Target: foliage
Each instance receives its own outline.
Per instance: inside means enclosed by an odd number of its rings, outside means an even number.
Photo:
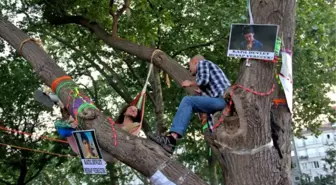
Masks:
[[[36,103],[33,98],[33,92],[36,90],[40,83],[32,71],[30,66],[23,59],[18,57],[12,50],[8,51],[8,46],[6,49],[5,45],[1,45],[1,51],[7,51],[8,54],[0,57],[0,77],[3,81],[0,85],[1,90],[0,95],[0,126],[23,131],[23,132],[53,135],[54,134],[48,134],[46,131],[50,130],[45,117],[41,116],[46,113],[41,106]],[[0,152],[0,162],[1,166],[0,171],[0,177],[2,183],[13,184],[25,184],[32,180],[47,166],[52,166],[51,162],[56,163],[64,161],[62,158],[56,159],[52,156],[44,154],[12,148],[1,145]],[[16,134],[2,130],[0,130],[0,143],[19,146],[39,150],[46,150],[50,152],[63,153],[69,152],[69,150],[62,149],[63,147],[59,144],[55,144],[44,140],[40,140],[35,137],[28,137],[20,134]]]
[[[74,15],[83,16],[98,23],[109,32],[112,32],[113,19],[109,11],[121,8],[123,1],[119,0],[110,9],[108,0],[2,0],[0,4],[1,13],[33,36],[41,38],[44,47],[63,69],[74,77],[75,81],[80,83],[98,103],[101,108],[105,113],[116,116],[120,107],[125,104],[124,97],[133,98],[141,90],[147,70],[147,64],[123,52],[111,49],[91,32],[77,25],[71,24],[54,26],[48,22],[66,15]],[[117,36],[144,45],[160,48],[186,67],[186,58],[198,53],[204,54],[205,57],[219,65],[233,83],[237,77],[239,60],[226,57],[230,23],[246,22],[246,2],[207,0],[197,1],[193,0],[181,1],[138,0],[130,2],[130,14],[125,14],[120,17]],[[336,75],[335,70],[335,1],[314,0],[305,1],[299,0],[297,4],[297,19],[294,53],[294,82],[295,110],[294,119],[299,131],[302,125],[316,131],[321,121],[316,118],[322,115],[327,115],[331,122],[335,117],[329,108],[330,100],[326,95],[335,84]],[[177,158],[205,179],[210,181],[207,163],[208,151],[202,135],[199,119],[194,118],[191,123],[186,136],[179,146],[183,152],[175,155]],[[31,112],[36,113],[43,110],[32,101],[27,101],[34,89],[38,86],[39,82],[27,83],[34,75],[27,65],[23,72],[19,71],[6,83],[0,85],[5,91],[0,93],[1,100],[5,100],[6,106],[11,107],[10,102],[19,98],[32,108],[40,108]],[[51,178],[52,182],[65,171],[73,182],[105,182],[110,180],[106,177],[98,177],[92,180],[83,175],[79,166],[76,162],[66,162],[57,168],[47,167],[42,173],[40,180]],[[185,93],[176,83],[172,83],[172,88],[162,85],[165,108],[164,112],[168,128],[178,105]],[[117,164],[115,168],[118,173],[118,182],[126,184],[130,182],[135,178],[135,174],[125,166]],[[155,128],[154,107],[152,102],[148,100],[146,116],[151,128]],[[19,95],[12,93],[13,89],[24,89],[28,94]],[[15,65],[20,65],[14,71],[26,65],[21,58]],[[12,64],[1,62],[4,69]],[[26,118],[22,111],[14,113]],[[8,76],[4,73],[0,73],[2,79]],[[10,58],[7,56],[0,61],[5,61]],[[22,77],[22,73],[28,76]]]

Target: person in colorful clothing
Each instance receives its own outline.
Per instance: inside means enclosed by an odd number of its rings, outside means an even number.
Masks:
[[[176,146],[176,141],[181,138],[185,134],[190,120],[193,113],[205,113],[210,114],[224,109],[226,105],[226,102],[223,97],[226,89],[231,85],[228,79],[224,73],[217,65],[206,59],[200,55],[195,55],[189,62],[189,68],[192,75],[196,76],[196,81],[192,81],[188,80],[183,81],[181,85],[183,87],[197,87],[197,92],[201,94],[201,96],[186,96],[183,98],[175,115],[172,125],[168,134],[163,136],[159,135],[149,135],[149,138],[154,141],[160,145],[168,152],[172,154]]]

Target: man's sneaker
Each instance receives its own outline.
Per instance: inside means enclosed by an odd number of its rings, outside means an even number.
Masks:
[[[149,134],[148,137],[152,140],[158,144],[168,152],[168,153],[173,154],[174,151],[176,146],[176,141],[174,137],[170,135],[163,136],[159,135],[153,135]]]

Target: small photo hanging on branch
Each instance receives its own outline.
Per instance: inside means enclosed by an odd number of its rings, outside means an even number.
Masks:
[[[103,160],[101,152],[95,135],[95,131],[93,130],[82,130],[80,131],[74,131],[73,134],[76,140],[77,145],[79,150],[84,171],[85,174],[105,174],[107,173],[106,168],[106,162]]]
[[[258,59],[267,60],[273,60],[275,55],[274,54],[276,42],[278,31],[278,25],[264,24],[232,24],[231,27],[230,37],[228,49],[227,56],[231,57],[246,58]]]

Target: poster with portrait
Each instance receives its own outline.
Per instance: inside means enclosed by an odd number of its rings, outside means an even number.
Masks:
[[[278,31],[278,25],[262,24],[232,24],[231,27],[227,56],[232,57],[245,58],[249,58],[267,60],[273,60],[275,55],[274,53]]]
[[[95,131],[93,130],[82,130],[80,131],[74,131],[73,134],[76,140],[76,143],[78,147],[85,175],[86,174],[105,174],[107,173],[106,168],[106,162],[103,160],[101,152],[95,135]]]

